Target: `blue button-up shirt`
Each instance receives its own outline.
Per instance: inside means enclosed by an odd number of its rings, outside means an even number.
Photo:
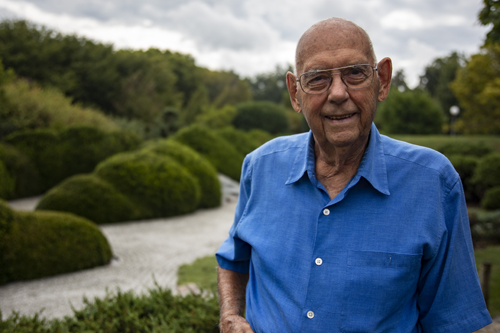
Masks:
[[[218,263],[223,268],[249,274],[246,296],[247,306],[246,318],[256,332],[472,332],[490,323],[491,319],[485,307],[476,270],[465,202],[460,178],[446,158],[435,151],[394,140],[379,134],[376,127],[372,125],[369,143],[357,172],[344,189],[332,200],[315,174],[314,140],[311,132],[275,139],[247,156],[242,167],[240,195],[229,236],[217,252]]]

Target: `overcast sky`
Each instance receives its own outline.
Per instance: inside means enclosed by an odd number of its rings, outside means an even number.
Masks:
[[[117,48],[145,49],[153,47],[191,54],[196,60],[197,65],[214,69],[232,70],[243,77],[273,70],[277,64],[284,66],[294,61],[294,50],[298,39],[305,30],[317,21],[334,16],[350,19],[365,29],[371,36],[378,59],[388,56],[392,58],[395,70],[404,69],[409,85],[415,86],[426,65],[430,64],[435,58],[449,55],[453,50],[469,55],[478,52],[488,29],[478,24],[477,15],[482,6],[482,0],[246,0],[58,0],[0,0],[0,19],[26,19],[64,33],[73,33],[102,42],[111,43]]]

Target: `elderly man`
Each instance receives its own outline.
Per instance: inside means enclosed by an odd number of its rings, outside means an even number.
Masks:
[[[366,32],[352,22],[335,18],[316,23],[301,38],[296,49],[296,75],[288,72],[286,80],[294,109],[303,114],[311,130],[307,133],[275,139],[248,155],[243,163],[240,195],[234,222],[228,237],[217,253],[222,332],[472,332],[490,323],[491,319],[484,303],[476,271],[465,202],[460,178],[448,160],[437,152],[381,136],[372,122],[379,102],[386,98],[390,88],[392,64],[388,57],[376,62],[371,42]]]

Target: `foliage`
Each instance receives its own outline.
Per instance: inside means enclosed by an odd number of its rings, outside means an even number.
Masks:
[[[38,172],[31,160],[24,154],[12,146],[7,144],[0,143],[0,163],[4,165],[7,172],[13,183],[13,188],[9,195],[4,196],[0,195],[0,198],[8,199],[8,200],[25,197],[32,196],[40,193],[40,181]],[[2,190],[2,185],[0,185],[0,193]]]
[[[484,7],[483,7],[478,16],[480,23],[486,26],[492,24],[491,30],[487,34],[485,42],[486,45],[495,43],[500,44],[500,2],[497,0],[483,0]]]
[[[97,227],[89,220],[70,214],[55,212],[15,212],[11,229],[4,238],[4,247],[5,251],[3,255],[6,281],[17,281],[37,278],[75,271],[106,264],[111,260],[111,250],[106,239]]]
[[[140,119],[134,118],[115,117],[113,119],[123,130],[136,133],[141,138],[145,140],[164,138],[170,136],[179,129],[179,123],[178,119],[179,115],[179,110],[174,107],[166,107],[151,123]]]
[[[239,180],[242,165],[244,157],[239,153],[235,147],[208,128],[202,125],[196,124],[180,129],[173,137],[173,139],[181,143],[190,147],[203,156],[214,165],[218,172],[222,173],[235,180]]]
[[[451,106],[461,106],[450,85],[456,78],[457,71],[465,65],[465,56],[453,51],[449,56],[441,58],[437,58],[429,65],[425,67],[425,72],[420,78],[420,88],[428,92],[432,97],[438,101],[447,118],[450,116],[449,111]]]
[[[201,68],[201,79],[207,90],[209,102],[213,107],[219,109],[224,108],[224,106],[234,105],[243,102],[251,100],[252,94],[249,84],[246,80],[241,80],[238,75],[231,71],[209,71],[211,70]]]
[[[198,208],[211,208],[219,206],[221,203],[221,188],[216,169],[204,158],[194,150],[173,140],[159,140],[145,146],[142,150],[152,152],[161,156],[167,156],[175,160],[189,171],[197,180],[201,190],[201,196]]]
[[[47,333],[72,332],[76,333],[95,332],[121,333],[126,332],[141,332],[202,333],[219,332],[218,324],[219,316],[218,300],[213,297],[208,298],[196,295],[183,296],[173,296],[171,292],[157,285],[155,289],[149,289],[149,294],[135,295],[132,291],[124,292],[118,290],[114,293],[109,293],[103,298],[96,298],[92,301],[84,298],[85,307],[81,310],[74,310],[74,316],[57,319],[48,320],[38,315],[32,317],[24,316],[14,313],[4,320],[0,320],[0,330],[15,333]]]
[[[456,155],[449,155],[447,156],[460,176],[464,190],[466,201],[470,203],[475,202],[479,202],[480,198],[477,192],[476,186],[473,180],[474,171],[476,167],[478,162],[478,158],[474,156],[464,155],[454,154]]]
[[[247,132],[248,134],[256,143],[259,146],[274,138],[274,136],[267,132],[263,130],[258,129],[254,129]]]
[[[437,148],[437,150],[447,156],[452,155],[465,155],[470,156],[481,157],[493,152],[493,148],[489,145],[488,145],[483,141],[476,141],[458,142],[450,142],[443,144]]]
[[[180,266],[177,274],[178,278],[177,284],[180,285],[191,283],[195,283],[201,290],[207,290],[213,292],[217,292],[217,274],[216,269],[218,265],[214,255],[213,255],[197,259],[197,260],[190,264],[187,264]]]
[[[4,165],[4,164],[0,159],[0,198],[4,199],[9,198],[13,196],[15,186],[15,182],[14,180],[9,173]]]
[[[481,53],[473,55],[465,67],[458,71],[456,79],[451,85],[453,90],[461,104],[465,109],[461,118],[461,121],[457,121],[456,126],[459,130],[466,134],[500,134],[500,45],[494,44],[484,48]]]
[[[444,146],[450,144],[467,145],[470,143],[480,145],[484,144],[493,149],[493,151],[500,152],[500,136],[488,135],[489,136],[481,135],[452,135],[454,136],[446,135],[389,135],[396,139],[419,145],[431,148],[439,151]]]
[[[161,156],[152,152],[140,151],[136,152],[121,153],[113,156],[100,163],[96,168],[94,172],[97,176],[109,182],[119,191],[140,207],[140,218],[166,217],[193,212],[198,206],[200,198],[200,189],[197,179],[182,166],[173,159],[166,156]]]
[[[217,135],[218,135],[234,146],[242,155],[246,155],[260,146],[249,133],[237,129],[231,126],[229,126],[215,131]]]
[[[490,247],[479,249],[475,249],[475,256],[476,264],[478,272],[480,272],[482,263],[487,262],[491,263],[490,288],[488,310],[492,318],[494,318],[500,315],[500,246],[490,246]]]
[[[290,130],[286,111],[283,107],[271,102],[265,101],[256,101],[252,102],[248,102],[239,104],[236,106],[237,114],[233,122],[233,124],[236,128],[248,131],[252,129],[261,129],[272,134],[286,133]]]
[[[293,72],[293,67],[289,65],[285,67],[276,66],[275,70],[267,73],[258,74],[255,78],[249,80],[251,90],[255,101],[266,101],[273,102],[277,104],[282,104],[284,99],[288,94],[286,83],[286,74],[288,71]]]
[[[484,209],[491,210],[500,210],[500,186],[496,186],[486,190],[483,198],[481,201],[481,205]]]
[[[226,127],[231,125],[236,115],[236,111],[235,107],[231,106],[225,106],[220,109],[218,109],[211,107],[206,109],[200,114],[196,116],[196,120],[195,122],[206,126],[212,129],[218,129]]]
[[[427,93],[417,90],[410,90],[402,92],[396,89],[392,89],[387,99],[379,106],[375,120],[380,129],[387,133],[394,134],[434,134],[442,132],[443,116],[441,108]]]
[[[115,123],[97,110],[89,108],[83,108],[78,105],[72,104],[72,100],[53,88],[42,88],[25,80],[17,80],[4,85],[5,97],[7,101],[6,106],[0,109],[0,121],[2,129],[0,129],[0,137],[16,131],[20,131],[32,129],[47,128],[60,129],[77,124],[90,126],[107,131],[116,130],[119,128]]]
[[[38,203],[36,210],[46,210],[72,213],[90,220],[98,224],[134,220],[141,217],[140,210],[133,201],[118,191],[111,184],[92,174],[84,174],[80,175],[76,175],[65,180],[61,183],[47,192]]]
[[[396,71],[391,80],[391,88],[397,89],[402,92],[408,90],[409,88],[406,82],[406,78],[403,69]]]
[[[493,153],[483,157],[479,160],[476,168],[474,173],[473,180],[479,187],[483,191],[495,187],[500,186],[500,153]]]

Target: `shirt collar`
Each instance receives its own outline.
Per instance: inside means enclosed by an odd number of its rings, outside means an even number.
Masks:
[[[360,177],[364,178],[378,191],[386,195],[390,195],[387,176],[387,171],[385,161],[384,149],[380,134],[375,126],[372,122],[369,142],[358,170],[351,183],[357,183]],[[311,177],[315,172],[314,138],[311,130],[309,131],[308,138],[300,148],[291,168],[288,179],[285,184],[287,185],[297,182],[307,171]]]

